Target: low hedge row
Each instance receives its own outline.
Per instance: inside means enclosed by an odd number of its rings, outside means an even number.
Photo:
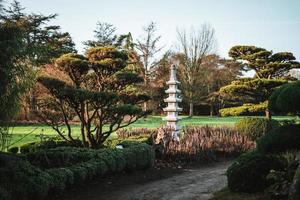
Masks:
[[[115,173],[125,170],[129,171],[143,169],[152,166],[154,159],[154,153],[151,146],[143,143],[133,143],[129,144],[125,144],[123,149],[105,149],[95,150],[80,148],[64,147],[48,150],[50,153],[43,151],[46,160],[48,155],[50,159],[56,156],[50,157],[56,153],[60,160],[58,167],[52,168],[49,166],[44,166],[44,161],[36,162],[47,169],[43,170],[29,163],[25,158],[34,159],[34,157],[41,159],[41,151],[37,151],[35,154],[31,152],[30,157],[27,155],[22,158],[16,156],[0,153],[0,190],[4,191],[1,199],[10,200],[44,199],[49,193],[56,192],[61,192],[67,187],[72,185],[84,183],[96,177],[100,177],[108,172]],[[72,161],[64,165],[61,152]],[[77,162],[85,154],[88,158],[82,162]],[[77,159],[75,154],[78,154]]]
[[[51,141],[35,142],[28,143],[20,147],[20,152],[23,153],[27,153],[34,152],[39,150],[55,148],[60,147],[67,147],[65,146],[74,147],[81,147],[82,145],[81,141],[80,140],[76,140],[73,142],[72,143],[70,142],[59,140],[49,140]]]

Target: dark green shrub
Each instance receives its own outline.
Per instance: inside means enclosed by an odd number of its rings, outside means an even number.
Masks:
[[[273,111],[278,113],[282,113],[286,114],[287,113],[291,113],[296,115],[300,115],[300,103],[299,105],[300,99],[300,81],[296,81],[294,82],[285,84],[273,92],[269,99],[269,109]]]
[[[12,199],[10,195],[7,191],[8,190],[3,189],[5,188],[0,187],[0,200],[11,200]]]
[[[66,141],[58,140],[49,140],[51,141],[35,142],[29,143],[24,145],[20,147],[20,152],[23,153],[29,153],[34,152],[40,150],[44,150],[51,149],[59,147],[81,147],[81,141],[79,140],[75,140],[75,141],[71,143]]]
[[[115,151],[111,151],[111,155],[116,162],[115,164],[115,168],[114,171],[119,172],[125,169],[126,165],[126,161],[123,155],[123,151],[118,149],[113,150]]]
[[[8,152],[15,154],[17,154],[19,150],[19,147],[12,147],[8,149]]]
[[[141,145],[141,142],[135,141],[125,140],[121,142],[120,145],[121,145],[125,148],[133,147],[137,145]]]
[[[281,127],[277,129],[272,131],[261,138],[257,143],[257,148],[260,152],[265,153],[277,153],[284,152],[288,150],[299,150],[300,148],[300,124],[296,125],[290,124],[291,125],[281,126]]]
[[[290,188],[289,195],[289,200],[299,200],[300,198],[300,165],[299,165],[295,172],[292,183]]]
[[[75,184],[85,183],[93,178],[101,176],[108,172],[114,173],[129,169],[132,170],[141,169],[152,166],[154,159],[154,153],[151,146],[144,143],[135,143],[131,142],[126,144],[124,149],[101,149],[97,150],[84,148],[66,147],[59,147],[54,149],[40,150],[26,154],[21,155],[18,157],[14,155],[6,153],[0,153],[0,189],[3,189],[3,198],[10,195],[12,200],[19,199],[29,200],[42,199],[50,192],[61,192],[68,186]],[[24,159],[32,161],[30,162],[49,169],[42,171]],[[56,168],[50,168],[54,166]]]
[[[32,147],[36,142],[33,142],[25,144],[20,147],[20,152],[23,153],[29,153],[30,152]]]
[[[91,149],[78,148],[72,147],[60,147],[53,149],[41,150],[37,150],[37,151],[25,154],[25,156],[32,164],[41,168],[52,168],[57,167],[55,168],[70,166],[76,164],[76,163],[85,162],[93,158],[96,151]]]
[[[82,166],[75,165],[69,168],[73,173],[74,175],[74,182],[79,183],[84,183],[86,181],[87,175],[87,170]]]
[[[22,199],[26,200],[37,199],[43,199],[47,194],[50,187],[50,181],[51,177],[46,173],[34,167],[30,163],[10,154],[0,153],[0,187],[6,190],[8,194],[12,195],[12,199]]]
[[[255,141],[256,140],[270,131],[275,129],[279,127],[279,122],[278,122],[275,120],[265,118],[251,117],[247,117],[240,120],[236,123],[236,127],[239,133],[240,133],[249,137],[253,140]]]
[[[74,182],[74,176],[73,172],[69,169],[63,168],[57,168],[53,169],[46,170],[46,171],[51,177],[51,190],[57,192],[62,192],[68,185],[72,185]]]
[[[268,186],[267,177],[268,173],[269,175],[270,170],[281,170],[285,168],[286,163],[281,159],[275,156],[264,155],[254,151],[247,153],[243,154],[228,168],[227,173],[228,186],[231,191],[238,192],[244,192],[249,193],[262,191]]]
[[[154,154],[153,150],[146,144],[141,144],[137,145],[137,144],[133,142],[131,143],[125,143],[124,146],[130,145],[128,146],[130,147],[123,149],[125,160],[126,158],[126,169],[130,171],[138,169],[143,169],[149,167],[153,165],[154,157],[155,157]]]

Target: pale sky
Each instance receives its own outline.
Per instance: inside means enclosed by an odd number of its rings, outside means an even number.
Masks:
[[[216,50],[222,57],[226,57],[230,48],[235,45],[253,45],[265,48],[274,52],[283,51],[291,51],[300,61],[300,0],[190,0],[20,0],[22,6],[26,7],[28,12],[35,12],[45,14],[51,14],[56,13],[59,15],[57,19],[54,23],[60,25],[63,31],[68,31],[74,39],[77,49],[81,53],[84,47],[82,42],[93,38],[93,30],[95,29],[97,21],[110,23],[117,27],[119,33],[123,33],[132,32],[134,39],[141,35],[142,31],[142,27],[153,21],[157,23],[158,33],[162,36],[161,45],[169,47],[176,42],[176,28],[189,28],[194,25],[195,29],[204,23],[208,23],[215,28],[218,45]]]

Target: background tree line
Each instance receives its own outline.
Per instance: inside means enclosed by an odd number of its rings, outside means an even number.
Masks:
[[[299,64],[291,52],[274,53],[265,49],[253,46],[234,46],[229,52],[229,59],[221,58],[216,52],[216,41],[214,28],[207,24],[203,24],[197,29],[177,29],[178,38],[173,48],[167,49],[161,42],[161,37],[158,33],[159,28],[153,21],[143,28],[143,34],[135,39],[130,32],[118,35],[115,25],[103,22],[98,22],[95,31],[95,35],[93,39],[84,42],[86,49],[101,47],[110,47],[127,52],[126,67],[143,78],[143,84],[139,84],[140,88],[150,96],[150,100],[143,103],[143,110],[158,114],[162,113],[162,109],[165,105],[163,100],[165,96],[166,82],[168,78],[170,64],[176,62],[178,66],[178,76],[181,82],[181,88],[183,92],[183,100],[184,114],[193,115],[247,115],[264,113],[267,107],[267,100],[272,90],[276,87],[293,80],[289,70],[299,68]],[[36,79],[42,71],[47,71],[51,74],[57,73],[53,68],[58,58],[68,53],[76,53],[75,45],[69,33],[61,31],[59,26],[49,24],[57,15],[46,15],[32,13],[28,14],[25,10],[16,0],[9,5],[1,9],[1,46],[2,66],[1,70],[2,92],[1,98],[7,98],[0,101],[2,104],[9,105],[8,103],[19,105],[20,109],[16,106],[1,106],[1,109],[14,109],[15,111],[5,111],[1,112],[4,118],[5,113],[16,113],[8,117],[20,120],[38,120],[36,112],[39,108],[37,100],[40,94],[36,87]],[[250,70],[255,71],[255,76],[244,78],[243,75]],[[8,66],[12,66],[11,71],[7,72]]]

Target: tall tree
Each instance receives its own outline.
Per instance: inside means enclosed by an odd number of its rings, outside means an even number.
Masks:
[[[55,61],[58,69],[67,75],[67,79],[61,80],[56,77],[43,76],[38,79],[42,86],[47,89],[48,94],[48,98],[41,97],[39,102],[40,108],[37,113],[44,122],[51,126],[63,138],[71,142],[73,141],[72,129],[69,122],[75,114],[81,122],[81,138],[84,145],[93,148],[99,148],[110,135],[110,134],[120,128],[128,126],[140,118],[145,116],[147,113],[142,111],[139,105],[148,100],[148,96],[144,92],[140,91],[138,85],[143,79],[127,68],[128,55],[126,51],[120,50],[114,47],[95,47],[87,50],[86,56],[75,54],[65,54]],[[63,135],[62,126],[67,126],[67,136]]]
[[[118,36],[117,37],[116,30],[117,30],[115,26],[111,24],[107,23],[97,22],[97,26],[95,31],[94,29],[94,36],[95,40],[89,40],[83,43],[88,47],[107,46],[112,46],[114,45],[116,41]]]
[[[116,32],[117,28],[113,25],[105,22],[97,22],[97,25],[95,30],[94,31],[94,40],[89,40],[84,42],[84,44],[88,47],[86,48],[95,47],[99,47],[112,46],[118,48],[129,50],[133,49],[135,45],[133,41],[131,33],[124,34],[118,35]]]
[[[249,70],[254,70],[255,74],[254,78],[244,78],[234,81],[230,84],[221,88],[220,93],[225,95],[233,101],[242,106],[233,108],[226,108],[221,110],[224,116],[234,114],[238,115],[243,114],[256,114],[265,111],[267,116],[269,115],[267,108],[267,101],[273,90],[277,87],[293,79],[290,75],[290,70],[300,68],[300,63],[296,61],[292,53],[288,52],[281,52],[273,54],[271,51],[267,51],[266,49],[253,46],[233,46],[229,52],[229,56],[231,56],[235,62],[240,62],[246,68]]]
[[[0,18],[0,95],[0,149],[3,150],[8,147],[7,141],[8,131],[9,126],[12,119],[18,111],[19,105],[20,107],[20,102],[25,92],[32,86],[34,79],[34,74],[30,67],[29,67],[22,62],[25,56],[24,52],[25,46],[23,38],[23,32],[16,23],[10,23]]]
[[[75,45],[69,33],[65,32],[61,32],[59,26],[52,25],[48,25],[50,21],[56,18],[58,16],[55,14],[46,16],[41,14],[36,14],[34,13],[28,14],[25,12],[25,8],[22,7],[18,1],[14,0],[8,8],[4,8],[4,10],[0,17],[3,22],[9,24],[15,24],[22,32],[22,39],[24,47],[23,50],[23,55],[22,59],[17,60],[31,68],[36,69],[42,65],[50,63],[56,58],[63,54],[71,52],[75,52]],[[29,113],[36,108],[35,99],[35,92],[36,91],[32,90],[23,101],[23,107],[26,119]]]
[[[235,46],[230,49],[229,54],[230,57],[237,61],[243,62],[244,66],[249,69],[255,71],[255,77],[258,78],[263,79],[263,78],[267,79],[286,78],[290,77],[289,72],[293,69],[298,69],[300,66],[293,54],[289,52],[282,52],[274,53],[263,48],[252,46]]]
[[[206,104],[210,106],[210,115],[218,114],[219,109],[223,106],[223,103],[220,96],[218,92],[221,87],[226,85],[237,78],[242,75],[242,67],[239,63],[233,62],[229,60],[220,58],[218,55],[212,54],[213,55],[208,55],[203,58],[201,73],[203,75],[199,78],[202,83],[202,89],[201,95],[198,100],[202,102],[202,104]]]
[[[49,22],[58,16],[54,14],[46,16],[41,14],[34,14],[36,13],[29,14],[25,13],[25,8],[22,7],[18,1],[14,0],[9,7],[4,9],[4,13],[0,16],[2,20],[8,23],[14,23],[22,30],[25,44],[25,48],[26,60],[22,60],[28,65],[34,67],[38,67],[49,62],[63,54],[71,52],[75,52],[75,45],[71,38],[69,33],[60,31],[60,26],[48,25]]]
[[[184,98],[188,101],[189,105],[189,116],[193,116],[193,107],[195,102],[199,99],[199,95],[201,95],[201,90],[203,89],[201,80],[202,72],[202,67],[203,61],[205,56],[209,55],[214,50],[215,44],[215,31],[210,25],[204,24],[196,31],[192,28],[188,34],[186,30],[177,30],[179,52],[178,56],[179,64],[179,73],[181,78],[180,80],[182,84]]]
[[[153,75],[153,72],[152,74],[150,73],[154,71],[153,68],[157,65],[156,54],[162,50],[162,47],[159,46],[159,42],[161,38],[160,34],[157,37],[157,28],[155,23],[151,22],[149,25],[143,28],[144,34],[137,41],[136,47],[138,55],[139,55],[142,67],[141,66],[142,71],[141,72],[143,76],[144,80],[145,89],[147,88],[149,82]],[[147,102],[145,102],[144,105],[144,109],[146,112],[147,108]]]
[[[163,99],[167,97],[165,91],[167,88],[166,82],[169,80],[170,67],[172,63],[173,56],[174,53],[170,51],[166,51],[168,52],[165,52],[161,59],[158,61],[154,71],[154,76],[152,80],[148,85],[151,89],[148,93],[151,97],[151,102],[154,106],[155,111],[160,112],[162,112],[164,107],[167,107]]]

